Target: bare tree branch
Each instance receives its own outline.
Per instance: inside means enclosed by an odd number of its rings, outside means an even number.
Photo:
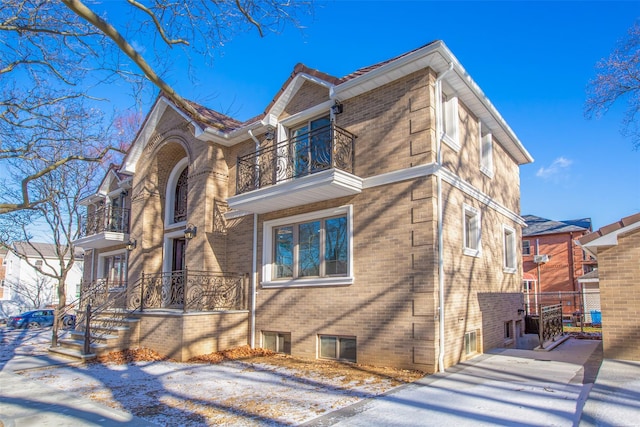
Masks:
[[[628,31],[626,38],[620,41],[609,57],[603,59],[596,64],[597,75],[589,84],[587,98],[585,105],[585,114],[587,118],[598,118],[607,113],[618,100],[627,99],[627,109],[622,122],[622,134],[631,138],[634,149],[640,149],[640,131],[636,116],[640,111],[640,23],[636,22]]]

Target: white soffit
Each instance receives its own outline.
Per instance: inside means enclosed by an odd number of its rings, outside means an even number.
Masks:
[[[597,249],[600,247],[606,247],[617,246],[618,242],[618,236],[634,230],[640,228],[640,221],[638,221],[629,225],[615,230],[595,239],[592,241],[582,245],[585,248],[591,251],[595,254],[597,254]]]
[[[74,245],[86,249],[100,249],[125,243],[129,239],[129,234],[125,233],[109,232],[103,232],[97,234],[84,237],[73,241]]]
[[[318,202],[361,193],[362,189],[362,179],[338,169],[332,169],[279,184],[231,197],[227,201],[230,208],[242,211],[256,213],[265,213]]]

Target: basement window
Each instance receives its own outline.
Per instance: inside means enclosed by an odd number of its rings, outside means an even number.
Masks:
[[[476,331],[472,331],[465,333],[464,340],[464,354],[467,355],[471,355],[475,353],[477,353],[477,335]]]
[[[262,331],[262,340],[263,344],[262,347],[266,349],[271,350],[277,353],[291,354],[291,333],[275,332]]]
[[[319,357],[323,359],[329,359],[356,362],[356,337],[351,337],[339,336],[319,335]]]

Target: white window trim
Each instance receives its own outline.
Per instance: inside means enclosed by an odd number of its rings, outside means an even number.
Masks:
[[[176,164],[171,172],[167,181],[167,185],[165,193],[165,228],[171,227],[172,228],[181,225],[186,225],[187,221],[175,222],[173,216],[174,212],[175,192],[175,187],[180,176],[183,170],[188,167],[188,158],[185,157]]]
[[[443,91],[441,113],[442,111],[442,133],[443,131],[442,141],[455,151],[459,152],[461,148],[459,137],[458,97],[447,93]],[[448,124],[452,127],[447,133]]]
[[[482,234],[481,218],[481,214],[480,210],[467,204],[463,204],[462,217],[462,237],[463,251],[464,255],[476,257],[480,257],[482,252],[481,250]],[[476,237],[477,239],[476,245],[476,249],[466,247],[465,239],[466,227],[466,217],[468,212],[474,215],[474,219],[476,223],[477,233]]]
[[[517,262],[516,231],[514,228],[503,224],[502,229],[503,239],[502,237],[503,245],[503,261],[504,273],[515,274],[517,270]],[[512,240],[512,250],[511,254],[507,254],[506,239],[509,232]],[[511,260],[513,267],[507,267],[507,256],[509,256]]]
[[[164,233],[163,250],[163,272],[168,272],[172,271],[173,251],[173,239],[184,237],[184,230],[180,229]]]
[[[339,207],[292,216],[264,222],[263,227],[263,248],[262,277],[261,286],[272,288],[299,287],[320,286],[346,286],[354,283],[353,270],[353,210],[352,205],[348,205]],[[273,268],[273,231],[275,227],[326,218],[346,214],[347,220],[347,231],[349,251],[349,256],[346,276],[337,276],[318,278],[298,278],[287,280],[272,280]]]
[[[111,256],[123,254],[126,256],[126,249],[117,250],[101,253],[98,254],[97,269],[96,279],[101,279],[105,278],[104,275],[104,264],[106,258]]]
[[[493,161],[493,143],[492,134],[489,132],[484,133],[482,129],[482,124],[483,123],[479,122],[480,154],[480,168],[481,172],[488,176],[489,178],[493,178],[494,174]],[[489,146],[489,150],[485,150],[485,146]]]

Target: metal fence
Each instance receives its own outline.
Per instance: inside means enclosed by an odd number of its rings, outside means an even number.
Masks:
[[[583,325],[596,326],[601,326],[600,293],[598,289],[586,289],[576,292],[544,292],[540,293],[524,292],[524,302],[526,314],[536,316],[541,314],[542,307],[553,305],[560,305],[564,326],[579,326]]]

